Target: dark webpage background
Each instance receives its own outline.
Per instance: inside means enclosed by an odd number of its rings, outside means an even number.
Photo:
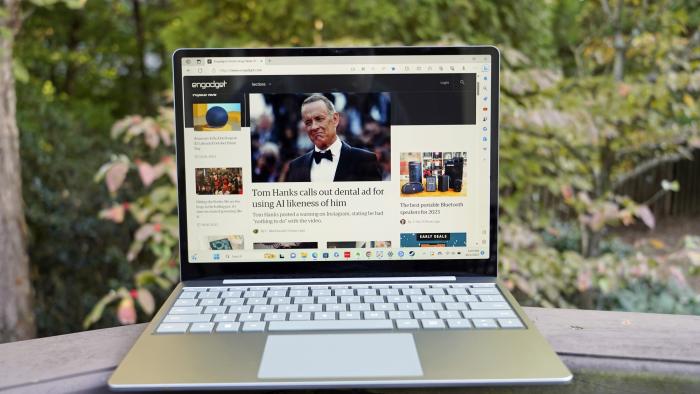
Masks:
[[[184,113],[185,127],[193,127],[192,103],[241,103],[242,127],[250,127],[247,94],[252,93],[308,93],[355,92],[359,93],[388,92],[391,96],[391,125],[448,125],[467,124],[472,125],[476,123],[476,74],[472,73],[457,74],[339,75],[241,76],[184,76]],[[192,88],[192,82],[226,82],[226,87],[217,89],[213,88]],[[217,94],[214,96],[206,96],[194,97],[193,94]]]

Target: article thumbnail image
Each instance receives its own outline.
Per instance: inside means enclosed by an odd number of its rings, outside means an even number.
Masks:
[[[209,250],[242,250],[244,246],[243,239],[243,235],[238,235],[218,236],[208,236],[206,240]]]
[[[273,94],[254,93],[249,95],[250,105],[252,182],[311,182],[356,181],[389,181],[391,177],[390,145],[391,101],[389,93],[335,93]]]
[[[243,194],[242,173],[242,168],[196,168],[195,172],[196,194],[201,195],[232,195]]]
[[[400,157],[400,197],[464,197],[467,193],[466,171],[467,161],[467,152],[401,152]]]
[[[195,131],[239,131],[241,128],[241,107],[240,103],[193,103],[193,126]]]
[[[401,233],[400,238],[400,246],[403,247],[466,247],[466,233]]]

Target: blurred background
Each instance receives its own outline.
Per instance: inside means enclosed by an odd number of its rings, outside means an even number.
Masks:
[[[315,1],[303,3],[269,0],[200,2],[192,0],[36,1],[5,0],[0,9],[0,149],[2,185],[0,241],[0,342],[149,320],[178,278],[176,197],[174,175],[170,53],[179,47],[231,47],[491,44],[501,48],[501,171],[500,274],[524,305],[691,314],[700,314],[700,104],[700,4],[695,0],[533,0],[525,2],[469,1]]]

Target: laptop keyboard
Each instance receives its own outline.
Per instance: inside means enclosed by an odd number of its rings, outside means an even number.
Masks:
[[[294,331],[371,330],[437,330],[460,329],[510,329],[525,328],[495,284],[464,284],[460,283],[440,284],[426,284],[326,285],[190,287],[185,287],[156,330],[157,334],[172,333],[279,332]]]

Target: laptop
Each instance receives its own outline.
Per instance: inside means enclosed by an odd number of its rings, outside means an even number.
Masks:
[[[572,376],[505,287],[497,281],[499,50],[490,46],[457,47],[232,49],[180,49],[173,54],[181,272],[180,282],[108,381],[114,390],[173,389],[265,389],[438,386],[569,383]]]

